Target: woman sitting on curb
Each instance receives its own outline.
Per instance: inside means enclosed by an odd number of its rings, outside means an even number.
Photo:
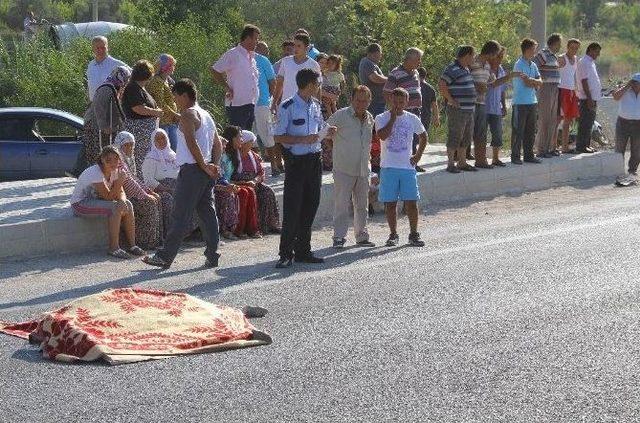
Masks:
[[[258,225],[257,199],[254,187],[243,184],[237,184],[232,182],[230,186],[237,196],[238,200],[238,219],[234,234],[236,237],[243,238],[249,236],[253,238],[261,238]],[[240,128],[236,126],[227,126],[221,137],[227,140],[220,165],[224,174],[224,178],[230,182],[234,173],[234,159],[237,160],[237,152],[240,147],[242,134]]]
[[[251,132],[235,127],[238,132],[234,137],[233,141],[226,146],[226,155],[231,163],[232,167],[231,175],[227,174],[228,168],[225,169],[225,176],[230,179],[233,184],[249,187],[254,191],[257,199],[258,221],[258,228],[264,234],[281,232],[279,218],[278,204],[273,189],[264,183],[265,173],[260,157],[256,153],[251,150],[256,140],[256,136]]]
[[[131,255],[142,256],[146,254],[135,242],[135,218],[132,204],[126,197],[123,189],[123,185],[126,179],[126,175],[118,170],[120,166],[120,156],[117,150],[111,146],[105,146],[99,155],[97,164],[91,166],[82,172],[77,181],[70,202],[75,215],[81,217],[107,217],[108,223],[109,254],[117,258],[124,259],[131,258]],[[120,248],[119,238],[121,226],[124,230],[127,243],[131,246],[128,253]]]
[[[160,202],[160,196],[156,193],[149,189],[145,188],[136,176],[136,163],[134,155],[135,147],[135,140],[133,135],[129,132],[123,131],[118,134],[115,139],[114,144],[119,150],[122,160],[120,169],[125,175],[125,180],[123,184],[123,189],[134,207],[136,222],[136,242],[145,249],[152,249],[158,247],[163,237],[161,221],[162,221],[162,206]]]

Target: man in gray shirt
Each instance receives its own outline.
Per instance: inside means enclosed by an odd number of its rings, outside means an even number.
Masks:
[[[368,111],[375,117],[385,111],[385,100],[383,94],[383,89],[388,79],[384,75],[379,66],[382,56],[381,45],[374,43],[367,47],[367,55],[361,59],[359,66],[359,78],[362,84],[368,87],[372,94],[372,99]]]

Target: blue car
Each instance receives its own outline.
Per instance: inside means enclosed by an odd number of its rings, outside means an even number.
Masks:
[[[73,169],[82,144],[83,119],[72,114],[54,109],[27,107],[15,108],[0,108],[0,181],[57,177],[64,177],[65,172]]]

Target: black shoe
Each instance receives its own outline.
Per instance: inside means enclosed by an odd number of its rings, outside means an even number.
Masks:
[[[524,162],[529,163],[535,164],[539,164],[543,162],[540,159],[533,157],[525,159],[524,158]]]
[[[506,164],[503,162],[499,160],[495,160],[491,162],[494,167],[506,167]]]
[[[346,239],[344,238],[334,238],[333,241],[333,248],[340,249],[344,248],[346,241]]]
[[[143,257],[142,260],[145,264],[153,266],[162,268],[163,269],[168,269],[170,266],[170,264],[165,262],[164,260],[157,256],[157,253],[156,255]]]
[[[369,216],[373,216],[375,214],[375,210],[372,204],[369,204],[368,208],[368,212]]]
[[[544,153],[540,153],[536,155],[536,157],[541,158],[545,158],[546,154]]]
[[[325,262],[324,258],[316,257],[312,254],[311,254],[301,257],[295,256],[295,261],[299,263],[320,264]]]
[[[212,259],[208,258],[206,260],[204,266],[206,268],[214,268],[218,267],[218,263],[220,255],[216,253],[216,257]]]
[[[595,152],[596,151],[589,147],[582,149],[577,149],[575,150],[579,153],[585,153],[590,154]]]
[[[479,169],[476,169],[476,167],[466,164],[465,166],[459,167],[457,168],[462,171],[472,172],[475,172]]]
[[[421,235],[417,232],[410,234],[408,238],[409,242],[409,245],[416,247],[423,247],[425,244],[425,242],[421,240],[420,236]]]
[[[420,173],[424,173],[426,171],[423,167],[419,166],[415,166],[415,168],[416,172]]]
[[[549,154],[553,157],[557,157],[561,155],[560,151],[556,149],[556,150],[553,151]]]
[[[544,156],[544,158],[551,158],[555,156],[551,153],[545,153]]]
[[[477,163],[476,161],[475,168],[482,169],[493,169],[493,165],[486,163]]]
[[[452,165],[448,166],[447,165],[446,171],[450,173],[456,174],[462,172],[455,166],[450,166]]]
[[[292,265],[292,258],[280,258],[277,263],[276,262],[275,268],[279,269],[290,268]]]
[[[390,235],[385,245],[388,247],[393,247],[397,246],[399,242],[399,238],[398,234],[390,234]]]
[[[355,244],[358,246],[363,247],[375,247],[376,244],[368,240],[363,240],[365,241],[359,241]]]

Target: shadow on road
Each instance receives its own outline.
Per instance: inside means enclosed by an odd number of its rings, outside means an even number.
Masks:
[[[113,289],[133,286],[140,283],[180,276],[197,272],[207,272],[202,275],[205,282],[178,291],[198,296],[215,296],[222,289],[253,282],[259,280],[273,281],[287,278],[296,274],[343,267],[363,259],[384,255],[405,247],[405,245],[393,248],[347,248],[339,252],[330,247],[314,251],[319,256],[328,259],[324,264],[316,265],[295,263],[290,269],[275,269],[275,260],[216,269],[215,276],[210,276],[211,270],[198,267],[176,271],[147,268],[136,270],[135,274],[122,278],[103,282],[99,284],[79,287],[25,300],[5,303],[0,304],[0,310],[18,307],[32,306],[73,300],[80,297],[97,293],[107,289]],[[95,263],[96,256],[87,256],[80,257],[68,267],[82,263]],[[224,254],[221,259],[224,266]]]

